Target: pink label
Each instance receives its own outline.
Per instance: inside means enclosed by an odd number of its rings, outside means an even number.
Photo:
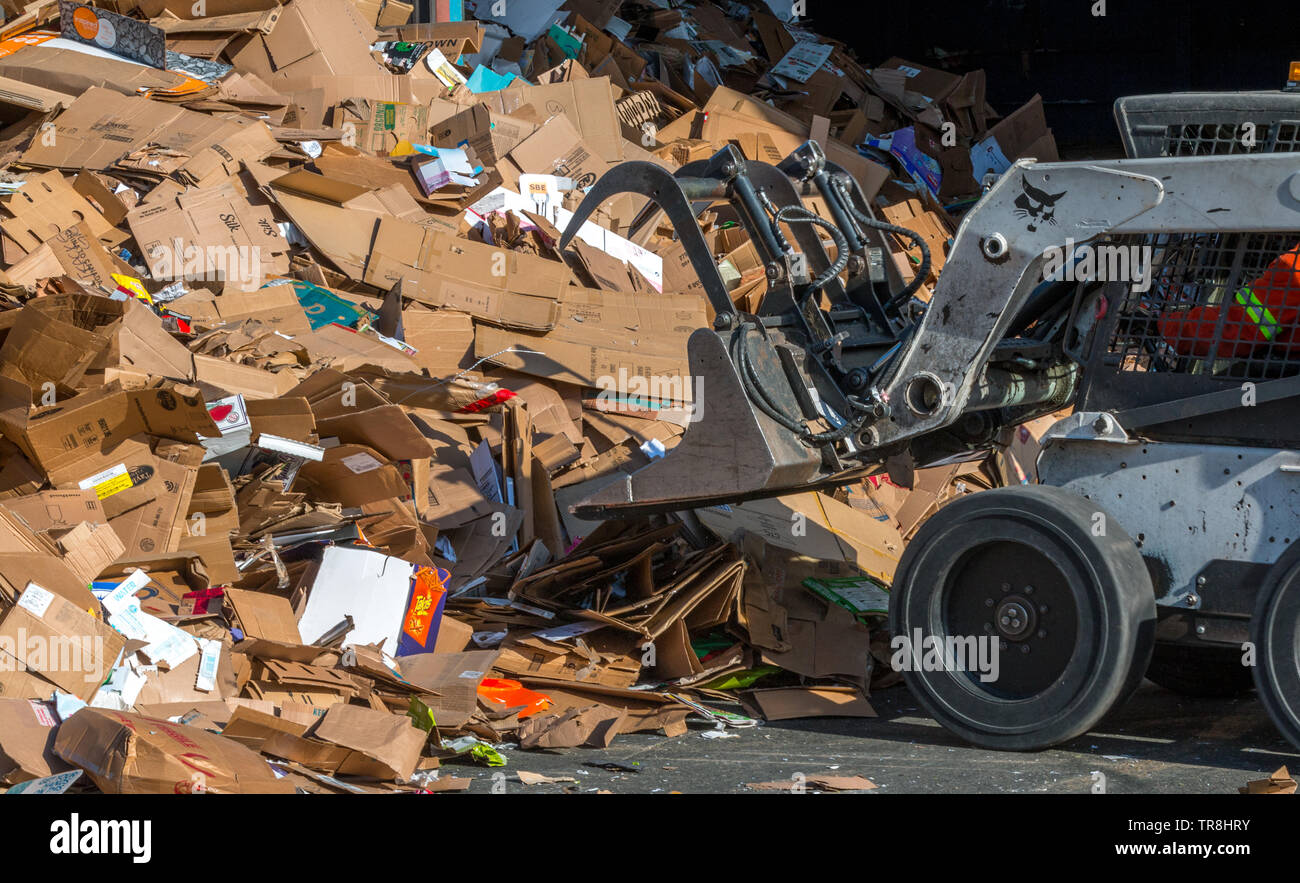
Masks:
[[[57,726],[57,722],[49,710],[44,705],[32,700],[28,700],[38,721],[42,726],[49,727]]]

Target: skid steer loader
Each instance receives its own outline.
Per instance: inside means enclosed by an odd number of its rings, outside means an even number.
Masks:
[[[1187,692],[1228,692],[1254,686],[1283,735],[1300,744],[1300,398],[1300,132],[1300,94],[1172,94],[1119,100],[1115,109],[1128,159],[1011,164],[964,217],[928,305],[912,297],[928,266],[906,287],[884,255],[886,235],[912,239],[929,262],[923,238],[879,221],[854,181],[809,140],[776,166],[747,160],[731,146],[671,174],[650,163],[625,162],[594,184],[564,234],[562,249],[595,207],[620,192],[644,194],[672,224],[717,319],[688,339],[690,367],[701,386],[699,417],[669,456],[604,487],[574,510],[585,517],[671,512],[837,485],[881,470],[906,487],[914,469],[987,451],[1001,430],[1072,405],[1073,413],[1047,430],[1038,464],[1040,483],[980,492],[945,506],[921,527],[897,566],[889,619],[893,635],[925,635],[948,647],[975,639],[995,642],[1000,674],[990,681],[958,665],[913,666],[903,673],[911,691],[940,724],[974,744],[998,749],[1037,750],[1080,736],[1135,689],[1145,674]],[[737,311],[695,219],[700,210],[726,201],[745,226],[764,262],[769,287],[756,315]],[[1125,248],[1142,279],[1073,272],[1087,255]],[[809,211],[800,197],[818,195],[827,217]]]

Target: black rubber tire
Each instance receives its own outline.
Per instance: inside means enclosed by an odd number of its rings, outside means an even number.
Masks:
[[[1134,543],[1117,522],[1089,500],[1059,488],[1031,485],[985,491],[954,501],[930,518],[908,545],[896,571],[890,605],[890,634],[948,637],[948,621],[970,620],[971,595],[1004,591],[1031,567],[1042,586],[1057,600],[1052,621],[1044,611],[1039,655],[998,653],[1012,662],[1010,679],[1001,670],[997,683],[985,685],[963,671],[903,669],[904,680],[920,704],[944,727],[974,745],[1001,750],[1040,750],[1068,741],[1088,731],[1142,682],[1154,646],[1155,602],[1149,574]],[[1095,523],[1105,524],[1104,536],[1093,536]],[[1048,634],[1073,636],[1069,641],[1047,639]],[[1032,636],[1012,639],[1033,648]],[[1005,686],[1018,681],[1026,687],[1019,692]],[[988,587],[988,579],[1002,580],[997,590]],[[964,573],[959,592],[950,590]],[[972,630],[962,627],[954,639]]]
[[[1255,689],[1253,667],[1243,663],[1243,651],[1237,647],[1205,646],[1201,647],[1178,644],[1157,643],[1146,675],[1147,679],[1164,688],[1181,695],[1200,698],[1232,698],[1248,694]]]
[[[1258,596],[1251,624],[1251,637],[1256,653],[1254,677],[1259,697],[1274,723],[1285,738],[1300,750],[1300,546],[1293,546],[1271,568]]]

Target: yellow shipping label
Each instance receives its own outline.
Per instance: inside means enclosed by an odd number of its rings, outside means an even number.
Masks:
[[[124,464],[118,464],[117,466],[110,468],[79,482],[79,488],[84,490],[93,488],[99,501],[117,493],[133,487],[133,481]]]

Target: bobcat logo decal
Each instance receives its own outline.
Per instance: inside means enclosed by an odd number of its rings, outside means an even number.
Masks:
[[[1014,202],[1016,209],[1015,214],[1019,217],[1030,219],[1026,229],[1030,232],[1035,232],[1041,224],[1048,223],[1053,225],[1057,223],[1054,217],[1056,202],[1069,191],[1051,194],[1032,186],[1022,175],[1022,185],[1023,191]]]

